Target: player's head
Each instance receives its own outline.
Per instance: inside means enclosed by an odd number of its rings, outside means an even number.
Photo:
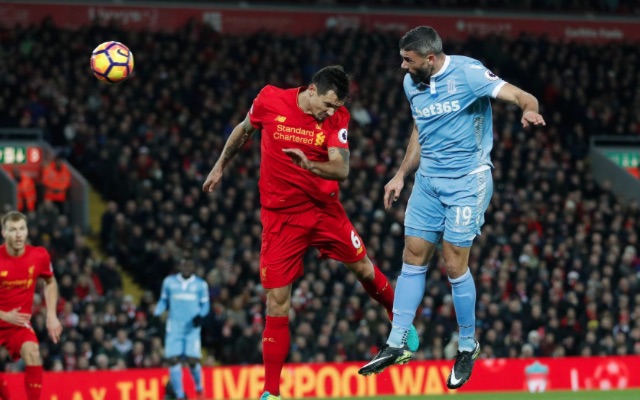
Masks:
[[[344,105],[349,93],[350,81],[349,77],[344,70],[342,66],[328,66],[316,72],[312,78],[311,83],[307,89],[309,97],[309,107],[312,114],[317,120],[321,121],[333,115],[338,108]]]
[[[21,251],[25,246],[28,234],[27,225],[27,219],[25,215],[17,211],[12,211],[2,216],[2,235],[8,247],[16,251]]]
[[[401,66],[402,69],[409,73],[414,82],[428,82],[431,76],[435,73],[436,61],[443,53],[442,41],[439,35],[433,28],[426,26],[420,26],[406,33],[400,40],[399,44],[400,50],[400,54],[403,60]]]
[[[195,272],[195,263],[193,259],[189,253],[185,252],[182,257],[180,261],[179,270],[183,278],[187,279],[192,276]]]

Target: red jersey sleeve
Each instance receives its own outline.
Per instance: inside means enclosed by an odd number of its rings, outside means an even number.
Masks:
[[[53,269],[50,256],[48,252],[45,248],[39,247],[37,257],[37,263],[39,270],[38,276],[44,278],[48,278],[53,276]]]
[[[331,124],[328,128],[328,135],[327,148],[337,147],[349,149],[348,140],[348,127],[350,120],[350,115],[348,111],[345,107],[341,107],[336,111],[335,118],[331,118]]]
[[[269,98],[270,98],[274,88],[270,85],[266,85],[259,93],[258,96],[254,99],[253,103],[249,112],[250,123],[257,129],[261,129],[265,114],[267,113],[267,104],[269,104]]]

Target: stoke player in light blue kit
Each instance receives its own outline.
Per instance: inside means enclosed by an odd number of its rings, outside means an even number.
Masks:
[[[406,177],[417,170],[414,184],[405,215],[405,242],[402,271],[396,285],[392,328],[387,343],[371,362],[361,368],[359,372],[364,375],[380,372],[389,366],[409,362],[412,353],[406,346],[407,331],[413,322],[417,308],[423,300],[427,267],[441,239],[445,269],[452,287],[452,294],[459,330],[458,354],[446,385],[451,389],[459,388],[468,381],[481,348],[475,338],[475,284],[468,265],[471,244],[484,222],[484,215],[493,191],[490,154],[493,143],[492,115],[490,97],[517,105],[522,111],[521,123],[523,127],[546,124],[538,111],[538,102],[534,96],[502,80],[478,61],[469,57],[444,55],[441,38],[433,28],[422,26],[409,31],[400,41],[401,68],[406,71],[403,84],[414,118],[414,127],[405,157],[396,175],[385,187],[384,203],[387,209],[398,199]]]
[[[169,315],[166,324],[165,347],[165,356],[169,363],[170,381],[178,400],[185,398],[184,388],[182,380],[182,362],[184,358],[188,364],[196,386],[199,399],[203,396],[201,360],[201,327],[202,319],[209,313],[210,305],[208,285],[203,279],[194,275],[195,267],[193,259],[189,256],[185,256],[180,262],[180,273],[168,276],[163,280],[161,296],[154,310],[154,315],[159,316],[168,309]]]

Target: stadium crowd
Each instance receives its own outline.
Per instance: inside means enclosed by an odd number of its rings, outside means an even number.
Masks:
[[[83,236],[44,206],[30,215],[32,243],[46,245],[52,253],[62,293],[60,312],[65,330],[62,348],[51,347],[45,339],[41,312],[34,313],[34,325],[42,340],[47,369],[119,368],[161,365],[162,323],[150,317],[163,277],[172,271],[180,249],[190,249],[198,261],[198,272],[209,284],[213,310],[204,322],[203,346],[220,363],[261,363],[261,337],[264,321],[264,292],[259,281],[260,226],[258,188],[259,136],[252,140],[227,169],[222,189],[203,195],[200,187],[232,128],[242,120],[259,88],[268,83],[288,87],[305,84],[317,68],[338,62],[354,74],[353,93],[348,105],[352,114],[350,179],[341,184],[341,199],[367,247],[370,257],[392,281],[399,273],[403,243],[403,218],[409,191],[407,187],[391,212],[382,210],[383,187],[403,158],[412,121],[402,89],[396,34],[347,30],[297,38],[261,33],[244,37],[225,36],[191,24],[176,34],[144,32],[137,35],[103,23],[77,31],[60,30],[48,22],[42,26],[0,32],[0,55],[15,54],[0,65],[0,126],[43,127],[51,141],[65,150],[66,156],[110,202],[102,221],[100,239],[110,258],[101,261],[85,249]],[[640,135],[640,119],[634,111],[640,104],[637,46],[629,44],[588,45],[551,42],[541,38],[523,36],[517,39],[490,37],[445,43],[445,53],[475,56],[506,80],[532,92],[540,101],[547,128],[523,132],[514,108],[494,104],[495,142],[493,154],[495,190],[482,234],[473,245],[470,264],[478,290],[477,331],[484,357],[519,357],[640,353],[640,265],[638,236],[640,211],[637,204],[621,205],[608,189],[595,184],[587,160],[589,138],[595,134]],[[306,257],[305,274],[293,288],[291,361],[369,360],[388,335],[389,324],[383,308],[373,303],[345,267],[311,253]],[[447,278],[436,263],[428,272],[427,291],[415,324],[423,341],[417,359],[452,358],[455,354],[456,323]],[[91,45],[115,38],[130,46],[137,60],[135,77],[121,85],[106,86],[95,80],[87,69]],[[149,290],[139,305],[123,294],[114,267],[118,262]]]
[[[337,8],[343,7],[365,9],[387,8],[424,9],[443,11],[477,11],[525,13],[535,12],[583,14],[605,14],[623,16],[636,15],[640,14],[640,3],[636,0],[521,0],[517,1],[511,0],[299,0],[295,1],[289,0],[278,0],[277,5],[324,7]],[[223,0],[218,3],[234,5],[242,4],[244,6],[274,6],[274,1],[258,0]],[[193,0],[202,3],[208,0]]]

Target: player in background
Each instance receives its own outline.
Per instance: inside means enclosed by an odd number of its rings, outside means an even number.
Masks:
[[[318,248],[322,256],[342,262],[355,274],[369,295],[384,306],[390,318],[393,317],[393,291],[387,279],[369,259],[361,239],[349,220],[339,200],[339,181],[347,180],[349,169],[349,153],[347,133],[350,115],[344,105],[350,85],[349,77],[340,66],[331,66],[318,70],[307,87],[283,89],[268,85],[263,88],[256,98],[245,120],[234,128],[218,160],[209,174],[203,186],[204,192],[212,192],[221,181],[223,170],[256,130],[261,130],[260,200],[263,230],[260,267],[260,277],[267,294],[266,303],[266,322],[263,334],[263,358],[265,369],[265,382],[262,400],[280,399],[280,374],[290,348],[289,316],[292,282],[303,274],[303,256],[310,247]],[[414,351],[418,346],[418,337],[414,327],[410,326],[408,344]]]
[[[182,362],[184,357],[188,364],[195,383],[197,395],[199,399],[203,398],[201,358],[201,329],[202,319],[209,313],[210,305],[208,285],[204,280],[194,274],[195,270],[195,264],[191,256],[185,253],[179,267],[179,273],[166,277],[163,281],[160,298],[152,314],[157,317],[169,309],[169,313],[166,323],[165,346],[165,356],[170,365],[169,371],[171,384],[179,400],[186,398],[182,379]]]
[[[360,374],[367,375],[380,372],[390,365],[409,362],[411,351],[406,348],[406,336],[415,316],[416,309],[423,300],[427,268],[437,245],[442,238],[442,253],[445,269],[451,284],[453,301],[459,329],[459,346],[454,366],[447,380],[447,386],[451,389],[459,388],[469,379],[474,364],[480,352],[480,347],[475,338],[475,311],[476,289],[468,264],[472,241],[480,231],[493,190],[490,155],[493,143],[493,130],[490,97],[517,105],[522,111],[521,123],[525,128],[531,125],[545,125],[544,119],[538,112],[538,101],[534,96],[500,79],[477,60],[462,56],[448,56],[443,53],[441,38],[433,28],[422,26],[409,31],[399,42],[402,68],[406,73],[403,84],[414,117],[414,126],[405,157],[397,173],[385,187],[384,203],[388,210],[403,190],[405,177],[417,170],[415,181],[405,215],[405,242],[402,271],[397,281],[393,324],[387,343],[372,361],[360,369]]]
[[[45,283],[44,295],[46,303],[46,325],[48,333],[54,343],[59,343],[62,327],[56,315],[56,307],[58,300],[58,286],[53,273],[50,256],[44,247],[27,245],[28,234],[27,219],[23,213],[12,211],[2,217],[2,233],[5,243],[0,246],[0,345],[5,347],[14,360],[21,358],[25,364],[25,381],[26,399],[31,400],[40,400],[43,378],[42,361],[39,350],[39,343],[30,323],[34,296],[38,278],[44,279]],[[5,380],[0,380],[0,397],[4,400],[10,399],[10,393]]]

